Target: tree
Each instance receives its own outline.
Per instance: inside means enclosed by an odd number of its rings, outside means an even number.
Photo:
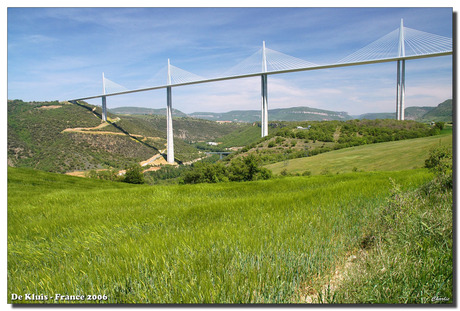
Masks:
[[[145,182],[144,177],[141,166],[138,164],[133,164],[126,169],[126,172],[124,177],[123,182],[135,184],[142,184]]]
[[[444,122],[438,121],[440,122],[436,122],[435,125],[436,128],[439,128],[439,130],[443,130],[445,125],[445,122]]]
[[[425,161],[425,167],[426,167],[433,171],[436,175],[435,179],[431,182],[425,188],[428,194],[430,188],[435,189],[453,189],[453,165],[452,148],[445,146],[441,146],[430,150],[430,157]]]
[[[446,146],[441,146],[430,150],[429,158],[425,160],[425,167],[441,173],[452,170],[452,149]]]
[[[265,168],[259,167],[259,163],[258,158],[251,154],[243,158],[236,159],[232,161],[229,170],[230,180],[235,181],[248,181],[262,179],[268,179],[272,177],[271,171]]]

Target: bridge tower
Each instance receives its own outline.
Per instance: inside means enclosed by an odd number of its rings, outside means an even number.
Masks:
[[[405,107],[404,103],[405,91],[405,50],[404,33],[403,18],[401,21],[399,32],[398,56],[402,58],[397,61],[397,79],[396,102],[396,120],[404,120],[405,118],[404,111]]]
[[[262,74],[261,77],[261,94],[262,98],[261,109],[261,132],[262,130],[261,136],[264,137],[268,135],[268,101],[267,78],[267,74]],[[262,71],[263,73],[267,72],[267,61],[266,56],[265,41],[263,41],[262,56]]]
[[[172,113],[172,100],[171,79],[171,75],[170,60],[168,59],[167,88],[167,108],[166,112],[167,124],[167,162],[172,164],[173,162],[174,164],[174,147],[173,136]]]
[[[102,96],[102,119],[105,123],[107,120],[107,115],[106,100],[106,96]],[[106,93],[106,89],[104,73],[103,71],[102,75],[103,91],[103,95],[107,94]]]

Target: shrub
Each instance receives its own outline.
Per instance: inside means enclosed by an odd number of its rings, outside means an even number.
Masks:
[[[210,164],[212,163],[199,162],[194,165],[192,170],[185,173],[183,179],[185,183],[193,184],[198,183],[215,183],[228,180],[227,176],[227,170],[225,166],[221,163]]]
[[[307,170],[308,171],[304,171],[302,174],[302,176],[311,176],[312,172],[311,174],[311,171]]]
[[[250,181],[255,180],[268,179],[272,177],[272,172],[265,168],[260,167],[258,159],[252,154],[242,158],[234,159],[228,167],[219,162],[214,164],[208,163],[196,163],[193,168],[185,173],[182,179],[184,183],[192,184],[199,183],[213,183],[231,181]]]
[[[142,171],[142,167],[138,164],[134,164],[128,167],[127,167],[125,175],[122,181],[127,183],[138,184],[142,184],[146,181],[144,181],[144,176]]]
[[[277,137],[275,141],[276,144],[281,144],[283,142],[285,141],[283,140],[286,140],[281,137]]]
[[[436,174],[436,178],[425,188],[425,192],[428,193],[439,190],[451,190],[453,187],[453,174],[452,149],[448,147],[444,146],[440,146],[431,150],[429,158],[425,162],[425,167],[430,169]]]
[[[124,178],[118,175],[118,170],[116,169],[111,169],[109,170],[103,170],[101,171],[91,170],[86,175],[88,178],[105,180],[116,181],[122,181],[123,179]]]
[[[445,146],[441,146],[430,150],[429,158],[425,160],[425,167],[432,169],[436,172],[445,172],[452,169],[452,149]]]
[[[445,125],[445,122],[442,122],[440,121],[435,123],[435,127],[439,129],[439,130],[443,130]]]

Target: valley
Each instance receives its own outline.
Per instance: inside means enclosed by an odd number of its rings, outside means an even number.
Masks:
[[[218,122],[187,117],[174,117],[176,165],[166,164],[166,118],[160,115],[109,114],[108,122],[100,122],[100,108],[81,102],[76,105],[64,102],[31,103],[8,101],[8,303],[37,303],[33,301],[11,301],[14,293],[31,292],[40,297],[52,297],[56,293],[69,294],[94,293],[103,297],[98,303],[121,304],[139,303],[150,304],[216,304],[393,303],[449,303],[453,300],[452,141],[453,123],[358,119],[321,121],[270,121],[268,136],[261,138],[259,123]],[[231,154],[222,159],[205,153],[230,150]],[[446,297],[447,301],[432,301],[436,297]],[[39,303],[58,303],[48,299]],[[76,303],[95,303],[87,300]]]

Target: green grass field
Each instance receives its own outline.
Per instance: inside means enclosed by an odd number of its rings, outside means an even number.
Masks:
[[[337,173],[352,172],[354,168],[360,171],[391,171],[404,170],[423,167],[425,159],[427,158],[431,148],[441,145],[445,145],[452,146],[452,129],[446,130],[446,134],[421,138],[365,145],[337,150],[321,154],[306,158],[300,158],[272,164],[265,166],[275,174],[279,174],[284,170],[292,174],[310,171],[314,176],[326,172],[334,174]]]
[[[396,172],[364,172],[328,176],[294,177],[253,182],[163,186],[140,186],[71,177],[26,169],[8,168],[8,303],[41,302],[37,301],[11,301],[12,295],[34,294],[49,298],[44,303],[56,303],[54,295],[99,295],[107,300],[83,301],[110,303],[299,303],[303,288],[319,286],[323,277],[332,273],[337,265],[341,265],[349,253],[359,248],[368,226],[377,221],[376,213],[386,201],[392,187],[390,177],[405,189],[412,189],[426,182],[433,175],[424,169]]]

